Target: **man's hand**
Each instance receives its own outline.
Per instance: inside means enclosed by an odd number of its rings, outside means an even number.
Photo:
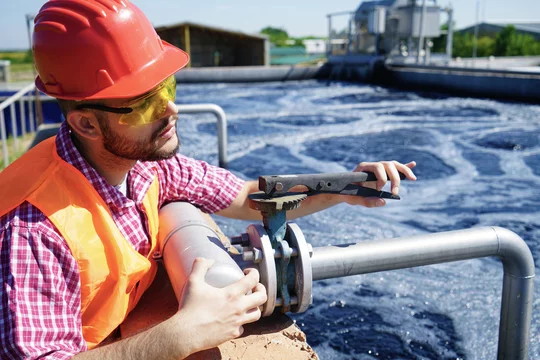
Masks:
[[[246,276],[235,283],[223,288],[216,288],[209,285],[204,281],[205,276],[214,261],[198,258],[194,262],[192,272],[185,285],[179,311],[176,316],[186,338],[177,340],[190,345],[189,354],[214,347],[224,342],[240,336],[243,332],[243,324],[255,322],[262,316],[259,307],[267,301],[266,291],[263,285],[259,283],[259,272],[253,268],[245,271]]]
[[[362,186],[374,188],[381,190],[389,179],[391,183],[391,193],[398,195],[400,183],[399,172],[403,173],[410,180],[417,180],[411,169],[416,166],[416,162],[410,162],[406,164],[402,164],[396,161],[382,161],[380,162],[363,162],[358,165],[354,171],[361,171],[372,172],[377,176],[378,182],[372,182],[358,183]],[[330,194],[311,196],[304,200],[299,208],[287,212],[287,219],[290,220],[315,213],[343,202],[353,205],[360,205],[368,207],[378,207],[386,204],[384,199],[371,197],[367,198],[357,196]],[[259,191],[257,181],[248,181],[229,207],[216,213],[222,216],[239,219],[261,221],[261,214],[257,211],[249,208],[248,194]],[[293,186],[289,191],[294,192],[303,192],[308,190],[304,185]]]
[[[355,168],[354,172],[373,172],[377,178],[377,182],[370,182],[360,183],[361,186],[372,188],[380,191],[389,179],[391,183],[391,192],[395,195],[399,195],[400,177],[399,173],[403,173],[409,180],[416,180],[416,177],[411,169],[416,166],[416,162],[413,161],[406,164],[402,164],[396,161],[382,161],[380,162],[362,162]],[[353,205],[360,205],[368,207],[377,207],[385,205],[386,201],[380,198],[366,198],[354,196],[345,196],[344,202]]]

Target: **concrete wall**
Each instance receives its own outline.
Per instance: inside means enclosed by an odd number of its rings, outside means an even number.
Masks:
[[[449,63],[449,66],[456,67],[460,67],[496,69],[508,69],[520,67],[540,66],[540,56],[517,56],[515,57],[498,57],[478,58],[474,59],[470,58],[454,59]]]
[[[537,103],[540,98],[540,74],[520,71],[456,68],[428,66],[406,66],[402,67],[394,66],[384,69],[377,77],[378,81],[387,85],[410,89],[425,90],[432,90],[450,93],[462,96],[484,97],[524,101]]]

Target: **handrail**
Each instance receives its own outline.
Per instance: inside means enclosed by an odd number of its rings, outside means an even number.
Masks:
[[[0,111],[4,110],[5,109],[16,101],[24,95],[35,88],[35,84],[31,83],[26,86],[10,97],[1,103],[0,104]]]
[[[4,110],[9,107],[10,109],[11,124],[12,126],[11,130],[13,135],[15,151],[18,151],[19,147],[18,139],[17,122],[15,107],[15,102],[19,101],[19,113],[21,120],[21,127],[23,138],[26,133],[26,120],[24,103],[27,101],[25,95],[29,92],[35,90],[35,84],[31,83],[26,86],[10,97],[0,103],[0,138],[2,145],[3,159],[4,168],[9,164],[9,157],[7,143],[7,133],[5,123]],[[28,101],[29,105],[30,127],[31,127],[30,132],[35,132],[35,124],[34,111],[32,105],[32,101]]]
[[[317,280],[414,267],[491,256],[495,256],[501,259],[504,271],[499,332],[498,359],[527,359],[530,327],[532,312],[533,289],[535,272],[534,259],[526,243],[515,232],[499,227],[482,227],[471,229],[430,234],[404,238],[361,242],[356,244],[339,245],[314,248],[311,260],[313,280]]]
[[[227,155],[227,120],[226,115],[223,109],[219,106],[215,104],[192,104],[190,105],[177,105],[179,113],[187,113],[191,114],[196,113],[204,113],[209,112],[214,114],[217,118],[218,146],[219,166],[223,168],[227,168],[228,164]]]

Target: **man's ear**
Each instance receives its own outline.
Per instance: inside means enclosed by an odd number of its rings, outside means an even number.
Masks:
[[[102,135],[100,126],[98,121],[95,115],[92,111],[84,110],[71,110],[67,115],[67,121],[73,131],[74,131],[80,136],[88,139],[89,140],[96,140]]]

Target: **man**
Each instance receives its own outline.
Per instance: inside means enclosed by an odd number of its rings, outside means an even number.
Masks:
[[[258,190],[255,182],[244,182],[227,171],[178,154],[179,141],[176,133],[177,109],[174,103],[176,86],[173,75],[188,63],[188,56],[181,50],[161,41],[142,12],[126,0],[49,0],[35,18],[33,48],[38,74],[36,85],[40,90],[58,99],[66,118],[57,135],[33,148],[0,174],[0,279],[0,359],[36,359],[179,359],[198,351],[213,347],[241,335],[242,325],[260,319],[259,306],[266,302],[266,293],[256,270],[248,270],[244,279],[218,290],[206,284],[203,277],[213,262],[202,258],[195,261],[178,311],[173,317],[142,333],[106,346],[99,346],[121,324],[153,280],[157,268],[151,256],[155,252],[159,208],[169,201],[188,201],[206,212],[234,218],[260,220],[260,214],[247,206],[247,195]],[[373,171],[377,176],[379,190],[390,177],[394,194],[398,192],[400,171],[412,180],[414,163],[381,162],[360,164],[356,171]],[[384,200],[337,196],[307,198],[299,209],[290,212],[291,218],[312,213],[342,202],[367,206],[384,206]]]

